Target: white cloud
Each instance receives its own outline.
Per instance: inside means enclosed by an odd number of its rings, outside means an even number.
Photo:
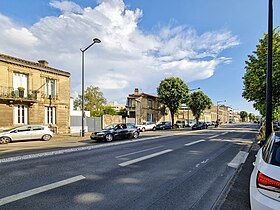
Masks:
[[[228,64],[232,59],[221,56],[222,51],[239,44],[239,40],[228,31],[215,31],[199,34],[193,29],[183,26],[168,26],[160,28],[156,33],[145,33],[139,29],[138,24],[141,18],[145,18],[140,9],[128,10],[122,0],[103,0],[94,8],[89,7],[83,8],[71,1],[50,1],[51,7],[61,10],[61,15],[45,17],[28,28],[20,26],[7,17],[0,15],[0,34],[1,38],[0,45],[1,52],[31,60],[45,59],[49,61],[50,66],[68,71],[72,73],[71,84],[72,93],[80,92],[81,56],[80,48],[88,46],[94,37],[100,38],[102,42],[91,47],[85,54],[85,64],[86,86],[97,85],[103,90],[108,100],[123,100],[136,86],[147,92],[154,93],[161,79],[170,76],[179,76],[187,82],[209,78],[213,75],[217,66],[222,63]]]

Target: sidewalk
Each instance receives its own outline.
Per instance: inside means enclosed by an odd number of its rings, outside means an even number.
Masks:
[[[225,192],[224,197],[221,198],[221,204],[217,206],[218,209],[223,210],[250,210],[249,190],[250,176],[253,169],[253,163],[255,160],[255,156],[259,149],[259,146],[254,142],[252,146],[246,161],[245,162],[238,170],[236,174],[231,181],[229,189]]]

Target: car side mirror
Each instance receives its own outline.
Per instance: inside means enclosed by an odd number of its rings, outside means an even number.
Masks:
[[[261,140],[256,143],[260,146],[258,147],[262,147],[264,145],[264,141]]]

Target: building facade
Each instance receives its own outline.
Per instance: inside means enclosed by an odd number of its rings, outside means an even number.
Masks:
[[[135,87],[134,93],[129,95],[127,98],[127,103],[126,107],[128,112],[129,118],[135,118],[135,123],[138,124],[142,122],[152,121],[153,122],[164,121],[169,119],[165,119],[164,111],[162,106],[161,105],[157,100],[158,97],[150,94],[143,93],[139,93],[139,89]]]
[[[25,60],[2,54],[0,54],[0,129],[4,129],[29,124],[33,124],[48,125],[55,128],[56,133],[69,133],[70,99],[70,73],[53,68],[48,66],[48,61],[42,60],[35,62]]]

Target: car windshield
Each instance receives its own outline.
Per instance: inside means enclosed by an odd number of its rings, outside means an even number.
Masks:
[[[9,132],[13,130],[21,127],[22,126],[17,126],[19,127],[16,127],[9,129],[2,130],[2,132]]]
[[[146,122],[141,122],[140,125],[146,125]]]
[[[117,124],[112,124],[110,125],[105,127],[104,130],[110,130],[115,128]]]

